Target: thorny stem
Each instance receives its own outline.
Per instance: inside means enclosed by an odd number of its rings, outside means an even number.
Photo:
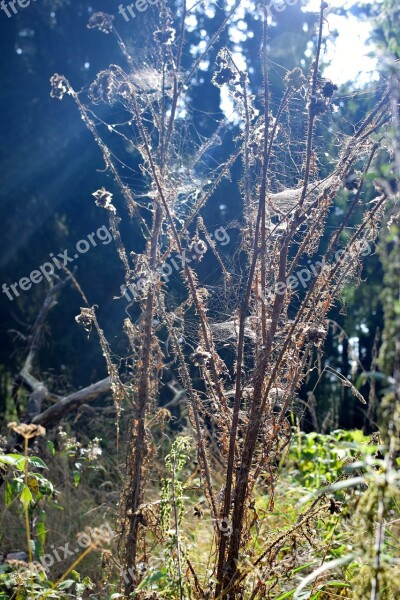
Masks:
[[[210,362],[211,370],[221,406],[226,409],[226,401],[224,397],[215,361],[216,354],[207,328],[205,312],[199,298],[193,275],[191,270],[185,262],[184,269],[185,275],[188,281],[195,306],[199,317],[202,334],[207,353],[211,354]],[[181,255],[183,250],[178,232],[163,190],[159,176],[153,158],[134,93],[132,99],[134,109],[149,164],[151,169],[152,175],[158,191],[162,206],[166,214],[173,236],[174,241],[178,250]]]
[[[397,70],[392,74],[390,82],[390,102],[393,126],[395,133],[395,139],[393,144],[394,148],[394,159],[397,178],[400,182],[400,114],[399,110],[400,98],[400,75],[398,63],[396,65]]]
[[[125,558],[128,569],[134,569],[136,561],[139,521],[138,509],[140,504],[143,491],[143,478],[144,460],[147,453],[145,426],[146,412],[149,408],[150,376],[153,330],[154,296],[154,290],[150,288],[147,295],[144,328],[144,336],[142,348],[141,365],[138,388],[137,412],[135,416],[137,423],[135,428],[132,422],[130,442],[128,448],[127,465],[131,464],[131,456],[134,455],[134,462],[129,471],[129,479],[125,502],[125,510],[131,514],[128,523],[128,531],[126,535],[126,554]],[[157,258],[158,242],[161,227],[162,215],[161,208],[158,204],[155,209],[153,228],[150,249],[150,265],[154,270]],[[126,594],[129,595],[135,583],[131,581],[126,584]]]
[[[129,507],[132,512],[132,517],[129,522],[129,531],[127,535],[128,544],[126,556],[127,565],[133,567],[136,559],[138,516],[135,514],[139,505],[142,482],[142,476],[144,444],[144,422],[148,391],[148,372],[150,364],[150,351],[152,335],[153,303],[153,293],[150,289],[147,297],[144,354],[138,394],[138,431],[131,443],[135,443],[135,462],[134,469],[130,476],[131,483],[133,490],[129,492]],[[158,192],[162,207],[166,213],[173,235],[174,241],[180,253],[182,253],[182,248],[179,236],[167,202],[153,158],[134,93],[132,93],[132,103],[147,157]],[[226,407],[226,403],[222,390],[214,357],[215,353],[208,332],[204,311],[198,296],[194,279],[191,271],[185,262],[185,272],[199,317],[206,349],[211,355],[210,363],[214,381],[221,404]],[[152,238],[152,253],[151,268],[155,271],[155,254],[162,215],[161,206],[159,205],[155,208],[158,215],[158,223],[154,230],[154,234]],[[132,591],[133,582],[128,585],[127,593]]]
[[[309,116],[307,136],[306,155],[306,162],[303,189],[299,203],[299,207],[302,208],[306,196],[310,172],[311,161],[313,140],[313,135],[314,123],[316,115],[315,108],[319,67],[319,63],[322,41],[322,37],[324,14],[324,10],[327,5],[325,0],[321,0],[318,37],[312,80],[312,85],[309,103]]]
[[[268,75],[267,68],[267,16],[264,12],[263,29],[263,43],[262,54],[264,69],[264,156],[257,217],[252,258],[247,283],[245,298],[239,312],[239,328],[235,374],[235,394],[229,442],[229,449],[223,511],[223,517],[227,519],[230,513],[231,503],[236,440],[239,421],[239,413],[241,402],[241,386],[244,346],[245,321],[250,300],[259,251],[259,237],[261,228],[261,252],[265,252],[265,206],[267,185],[268,163],[269,105]],[[224,573],[228,574],[225,564],[226,537],[221,530],[219,542],[219,552],[215,598],[219,595],[225,584],[226,580]],[[235,558],[228,557],[228,564],[232,569]],[[263,313],[265,320],[265,305],[262,299]]]
[[[193,411],[194,418],[199,448],[199,452],[205,473],[205,477],[211,510],[213,517],[216,523],[218,516],[218,512],[212,486],[211,472],[206,452],[204,435],[201,429],[197,400],[191,381],[189,372],[175,331],[171,324],[167,313],[163,310],[163,315],[168,325],[168,328],[171,332],[174,342],[174,350],[179,360],[181,368],[181,374],[182,380],[191,401],[191,407]]]
[[[186,0],[183,0],[183,4],[181,20],[181,29],[180,33],[176,64],[173,74],[173,95],[170,119],[169,118],[168,127],[166,135],[165,152],[165,158],[167,158],[169,145],[171,140],[175,118],[179,95],[179,74],[184,40],[185,22],[187,11]],[[165,105],[162,110],[165,111]]]
[[[268,154],[269,129],[270,123],[269,107],[270,103],[269,98],[269,84],[267,58],[267,38],[268,26],[266,13],[264,14],[263,27],[262,65],[263,73],[264,99],[264,152],[266,155],[264,160],[265,164],[263,171],[263,179],[262,184],[265,188],[265,192],[261,207],[261,228],[260,259],[261,263],[260,267],[261,275],[261,295],[262,299],[261,306],[261,317],[262,339],[263,346],[267,343],[266,308],[266,304],[264,300],[265,296],[266,282],[266,194],[268,182],[269,152]]]

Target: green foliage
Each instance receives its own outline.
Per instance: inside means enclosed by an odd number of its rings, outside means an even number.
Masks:
[[[177,478],[189,458],[189,451],[191,447],[191,439],[188,437],[178,437],[173,443],[170,451],[165,460],[166,467],[171,474],[171,478],[165,478],[162,483],[161,504],[161,522],[163,531],[168,534],[170,531],[172,506],[176,507],[177,515],[177,525],[181,525],[182,517],[184,512],[183,493],[182,483]]]
[[[27,568],[23,566],[12,566],[7,564],[0,566],[0,600],[43,600],[47,599],[52,600],[65,600],[70,599],[81,600],[86,597],[85,593],[93,589],[93,584],[87,576],[82,581],[80,576],[75,570],[71,571],[68,579],[64,579],[58,583],[54,584],[48,580],[44,571],[37,568],[36,564],[32,564]]]
[[[297,598],[324,598],[324,591],[337,586],[341,597],[349,597],[357,599],[370,598],[374,585],[381,591],[380,599],[391,600],[400,596],[400,574],[398,570],[398,557],[400,553],[397,524],[400,516],[400,477],[396,462],[392,463],[393,449],[396,445],[388,446],[378,444],[376,435],[371,440],[359,431],[348,431],[338,430],[329,435],[309,434],[295,434],[289,451],[288,462],[282,473],[282,480],[287,480],[295,490],[301,483],[311,492],[299,504],[305,507],[313,498],[326,496],[330,501],[332,518],[320,520],[316,525],[316,538],[325,544],[325,549],[312,550],[308,555],[316,558],[314,563],[304,565],[305,573],[302,580],[296,589],[278,598],[292,597]],[[314,569],[307,575],[310,566]],[[351,590],[351,596],[345,590]]]
[[[361,447],[365,450],[365,446],[361,446],[369,440],[360,430],[349,431],[337,430],[328,435],[324,435],[313,432],[308,434],[301,432],[295,432],[295,442],[291,445],[288,458],[290,466],[294,467],[291,472],[296,481],[310,489],[317,489],[322,485],[327,485],[335,481],[343,475],[346,464],[355,459],[360,452]],[[369,446],[368,451],[373,452],[375,447]]]
[[[43,548],[46,536],[46,514],[42,507],[47,499],[53,500],[55,497],[55,491],[53,485],[38,469],[48,469],[45,463],[41,458],[34,456],[29,457],[19,454],[0,454],[0,468],[3,472],[3,477],[5,477],[4,494],[6,507],[10,508],[18,499],[22,506],[22,512],[27,511],[28,517],[30,522],[35,521],[35,534],[34,538],[30,540],[34,555],[37,560],[43,555]]]
[[[0,473],[4,481],[4,490],[5,510],[11,511],[16,509],[26,531],[28,555],[28,561],[9,559],[0,566],[0,600],[41,600],[45,598],[63,600],[68,598],[83,599],[94,586],[88,577],[82,578],[73,568],[104,539],[92,542],[81,554],[77,555],[73,564],[55,584],[48,578],[43,565],[47,532],[47,519],[46,508],[50,506],[62,509],[57,503],[56,498],[57,491],[49,478],[44,476],[43,471],[49,470],[42,458],[29,455],[28,439],[40,435],[44,435],[45,431],[30,425],[11,423],[10,427],[25,437],[24,454],[14,453],[0,454]],[[96,437],[85,450],[79,446],[82,462],[91,461],[98,453],[98,441]],[[75,454],[77,449],[67,448],[57,452],[53,443],[48,441],[46,445],[52,456],[60,460],[69,452]]]
[[[183,557],[182,544],[180,530],[185,510],[183,491],[183,484],[179,478],[185,465],[189,459],[189,455],[192,444],[190,437],[180,436],[174,440],[170,451],[165,460],[165,464],[171,476],[162,480],[161,487],[160,519],[165,541],[165,565],[159,569],[151,569],[149,573],[142,581],[137,590],[156,589],[162,591],[162,598],[178,598],[183,592],[185,598],[190,597],[186,584],[182,581]]]

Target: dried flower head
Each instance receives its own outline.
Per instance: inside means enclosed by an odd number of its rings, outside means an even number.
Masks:
[[[323,327],[311,325],[311,326],[307,327],[306,330],[306,341],[314,343],[316,346],[320,346],[324,339],[326,335],[326,331]]]
[[[323,96],[330,99],[333,96],[334,92],[338,90],[338,86],[333,83],[332,81],[328,80],[324,83],[324,84],[321,91]]]
[[[86,331],[90,331],[92,325],[95,317],[93,308],[81,307],[81,311],[80,314],[75,317],[75,319],[78,324],[83,326]]]
[[[166,29],[160,30],[155,31],[153,35],[155,41],[163,45],[170,45],[174,42],[176,33],[174,29],[171,27],[167,27]]]
[[[195,351],[195,352],[190,355],[190,359],[195,366],[204,366],[211,358],[211,354],[199,346]]]
[[[96,12],[89,19],[87,27],[90,29],[96,29],[106,34],[112,33],[113,27],[114,16],[108,14],[103,12]]]
[[[8,427],[26,439],[31,439],[40,436],[44,436],[46,433],[46,429],[40,425],[31,424],[27,424],[23,423],[19,424],[15,422],[8,423]]]
[[[97,75],[94,81],[89,88],[89,96],[92,101],[97,104],[103,102],[111,104],[118,100],[118,96],[125,100],[131,95],[131,85],[125,72],[118,66],[113,64],[106,70],[100,71]]]
[[[55,74],[50,78],[51,87],[51,91],[50,93],[51,97],[61,100],[63,99],[64,94],[69,93],[70,89],[67,79],[63,75]]]
[[[219,71],[215,72],[215,73],[212,80],[214,84],[220,86],[223,84],[231,82],[235,80],[235,74],[231,68],[229,66],[221,64],[220,67]]]
[[[95,204],[100,207],[110,211],[111,212],[115,213],[116,211],[115,207],[113,206],[112,201],[113,193],[109,192],[103,187],[92,194],[95,198]]]
[[[202,240],[198,238],[197,238],[189,245],[188,249],[189,255],[190,255],[192,260],[196,262],[200,262],[202,259],[207,250],[207,244]]]
[[[285,85],[289,88],[294,88],[292,89],[299,90],[306,83],[306,79],[301,68],[297,67],[286,74],[284,81],[285,81]]]
[[[310,105],[310,111],[311,115],[316,116],[324,114],[328,109],[328,106],[325,98],[320,94],[314,94],[316,95],[311,95],[310,102],[309,107]]]

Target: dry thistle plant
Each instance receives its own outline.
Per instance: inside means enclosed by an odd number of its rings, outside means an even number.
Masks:
[[[53,97],[71,96],[100,148],[109,174],[114,178],[118,191],[113,194],[104,188],[94,193],[97,205],[107,212],[125,275],[124,290],[140,280],[135,297],[129,305],[124,330],[129,342],[130,380],[123,379],[97,320],[95,308],[86,305],[77,321],[97,329],[111,379],[118,415],[125,400],[131,408],[131,425],[126,462],[125,484],[120,502],[120,563],[136,577],[123,584],[127,597],[144,579],[137,564],[149,562],[161,536],[156,504],[146,496],[148,476],[155,455],[149,423],[157,422],[160,376],[166,363],[181,383],[196,444],[201,484],[199,495],[205,493],[214,536],[205,584],[187,554],[180,547],[179,582],[185,573],[191,582],[192,598],[270,598],[264,582],[294,568],[299,537],[312,541],[315,516],[332,511],[332,504],[320,499],[312,504],[297,525],[268,544],[259,554],[249,543],[258,518],[253,505],[259,477],[268,482],[272,501],[280,459],[292,433],[288,417],[299,389],[314,363],[326,336],[328,313],[349,281],[360,275],[365,245],[374,243],[387,200],[387,191],[378,189],[374,201],[364,203],[365,181],[384,140],[383,130],[389,121],[389,96],[385,93],[349,136],[341,132],[336,141],[337,155],[328,172],[319,175],[319,143],[315,132],[331,126],[331,100],[337,86],[322,77],[319,68],[326,3],[321,2],[314,59],[308,74],[297,68],[285,75],[285,91],[280,99],[272,98],[269,81],[268,18],[264,18],[261,46],[262,89],[253,92],[247,74],[239,70],[228,48],[218,47],[220,36],[239,7],[238,0],[225,15],[218,29],[189,69],[183,67],[187,7],[184,0],[177,19],[163,3],[159,8],[160,27],[155,33],[153,53],[139,63],[128,50],[109,15],[96,12],[88,26],[115,36],[123,55],[124,67],[113,65],[99,73],[87,92],[76,92],[65,76],[54,75],[51,80]],[[234,126],[221,117],[212,136],[201,144],[189,138],[191,108],[190,85],[210,51],[217,54],[213,83],[229,91],[238,124]],[[242,164],[240,238],[234,253],[224,257],[202,218],[202,211],[237,161]],[[220,288],[203,285],[195,261],[181,261],[182,298],[172,293],[159,268],[175,256],[193,255],[195,245],[207,244],[219,269]],[[141,188],[126,184],[119,162],[109,145],[110,133],[140,154]],[[340,191],[345,189],[354,172],[359,173],[338,227],[330,236],[326,250],[322,250],[326,222]],[[126,249],[119,227],[122,201],[142,231],[142,251],[134,253]],[[207,155],[228,128],[235,130],[230,153],[222,163],[210,168]],[[296,272],[323,254],[323,260],[304,290],[295,290]],[[99,104],[123,111],[122,123],[109,123],[95,113]],[[278,555],[284,545],[293,548],[292,560],[279,564]],[[230,316],[221,320],[217,305],[224,293]],[[216,489],[223,468],[224,489]],[[289,155],[294,169],[285,168]]]

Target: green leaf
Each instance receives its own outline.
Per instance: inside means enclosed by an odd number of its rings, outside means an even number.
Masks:
[[[23,478],[21,477],[22,478],[13,477],[15,478],[11,481],[11,485],[12,489],[14,495],[17,495],[21,493],[23,489],[24,485]]]
[[[44,548],[39,538],[35,540],[33,540],[34,550],[34,556],[37,561],[39,561],[41,556],[45,555],[44,554]]]
[[[29,463],[35,467],[38,468],[42,468],[47,469],[47,467],[43,460],[38,457],[34,456],[29,458]]]
[[[81,474],[77,471],[73,471],[73,476],[75,487],[78,487],[79,484],[81,479]]]
[[[341,566],[350,562],[354,558],[354,554],[350,554],[348,555],[325,563],[315,570],[301,581],[300,585],[296,588],[294,599],[298,599],[300,593],[307,585],[315,580],[320,575],[327,571],[335,569]]]
[[[68,589],[73,585],[75,584],[75,581],[71,579],[67,579],[59,584],[57,587],[58,590],[64,590]]]
[[[55,456],[56,451],[55,448],[54,444],[51,440],[47,440],[46,445],[46,446],[50,451],[52,456]]]
[[[342,581],[330,580],[332,581],[328,581],[324,582],[317,587],[317,589],[323,589],[329,587],[340,587],[344,589],[345,588],[350,588],[350,585],[343,581]]]
[[[0,458],[0,463],[8,465],[13,466],[22,471],[24,470],[25,463],[25,459],[26,460],[24,456],[19,454],[8,454],[6,455],[1,455]]]
[[[311,566],[315,564],[316,564],[317,561],[312,561],[307,563],[306,563],[290,571],[291,574],[294,574]]]
[[[13,488],[10,482],[6,482],[5,489],[5,503],[7,507],[11,507],[10,506],[13,500]]]
[[[32,499],[32,494],[28,486],[24,486],[24,488],[20,496],[20,500],[23,505],[25,510],[28,508],[30,503]]]
[[[35,523],[36,532],[39,539],[42,545],[46,544],[45,543],[46,535],[47,531],[46,526],[46,514],[43,510],[41,514],[38,518]]]
[[[7,564],[1,564],[0,567],[0,574],[4,574],[10,571],[11,567]]]
[[[283,600],[290,597],[294,594],[295,590],[293,588],[293,590],[286,592],[282,595],[281,595],[275,600]]]

